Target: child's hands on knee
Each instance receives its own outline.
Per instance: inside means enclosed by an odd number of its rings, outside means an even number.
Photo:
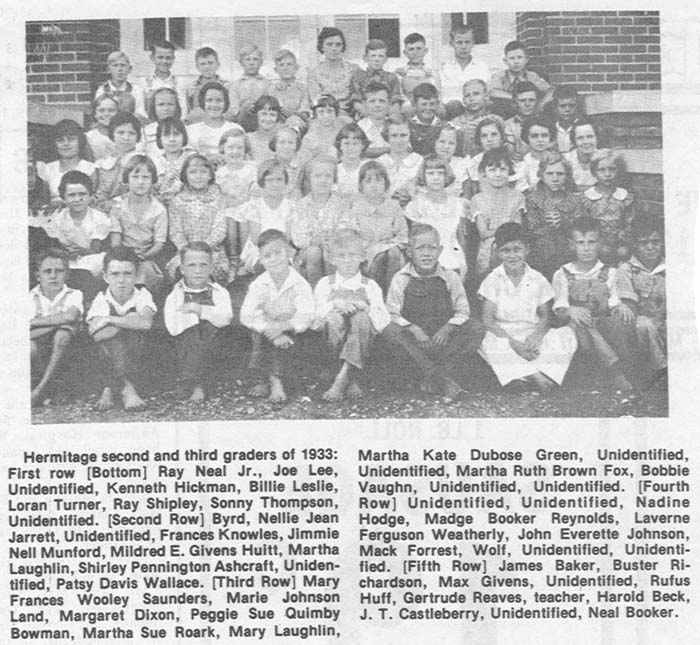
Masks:
[[[418,326],[413,324],[408,327],[409,331],[413,334],[419,346],[423,349],[429,349],[431,345],[431,338]]]
[[[537,358],[538,352],[528,348],[525,343],[511,337],[509,340],[510,345],[514,352],[520,356],[527,361],[531,361]]]
[[[586,327],[590,327],[593,321],[589,310],[583,307],[571,306],[566,310],[570,321]]]
[[[272,340],[273,345],[278,348],[283,349],[287,349],[293,345],[294,343],[293,339],[286,334],[284,332]]]
[[[635,315],[633,311],[626,305],[621,303],[612,309],[612,315],[617,318],[626,325],[630,325],[634,324],[635,320]]]
[[[443,347],[448,341],[451,333],[454,327],[449,323],[447,323],[433,335],[432,340],[433,344],[437,347]]]

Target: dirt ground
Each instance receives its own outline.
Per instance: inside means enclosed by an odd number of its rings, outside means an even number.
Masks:
[[[668,393],[665,378],[648,385],[639,384],[632,393],[615,391],[579,357],[575,358],[561,389],[548,397],[534,392],[512,392],[502,389],[486,364],[478,358],[466,365],[459,379],[466,390],[456,402],[446,403],[438,396],[427,396],[421,393],[406,369],[398,368],[381,347],[368,371],[369,383],[362,400],[347,400],[334,404],[325,403],[320,396],[328,385],[318,379],[322,366],[316,354],[306,351],[299,370],[290,380],[288,403],[276,404],[247,395],[250,382],[245,366],[247,351],[245,339],[234,331],[222,339],[221,359],[212,366],[215,384],[204,404],[193,404],[178,397],[175,376],[171,362],[174,352],[166,336],[159,334],[144,362],[152,368],[146,371],[140,390],[147,403],[146,410],[129,413],[118,407],[106,412],[96,412],[93,408],[99,393],[96,388],[94,346],[79,344],[68,359],[55,393],[49,403],[32,409],[32,421],[36,424],[171,421],[318,419],[537,417],[662,417],[668,415]]]

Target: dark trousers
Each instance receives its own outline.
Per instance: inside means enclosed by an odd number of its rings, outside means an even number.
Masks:
[[[180,381],[201,384],[207,382],[211,373],[212,365],[215,359],[216,341],[219,329],[207,321],[200,321],[198,324],[185,330],[174,338],[177,358],[178,374]]]
[[[446,376],[451,375],[467,355],[475,355],[485,335],[485,329],[481,323],[469,320],[461,326],[456,327],[443,347],[424,349],[419,346],[413,334],[407,328],[392,322],[382,331],[382,336],[389,346],[392,352],[401,362],[402,370],[407,363],[420,373],[421,378],[430,377],[437,375]]]
[[[633,330],[625,325],[618,319],[612,316],[603,317],[595,318],[592,327],[586,327],[573,323],[569,323],[577,337],[579,349],[588,354],[596,357],[604,368],[609,368],[617,364],[627,372],[631,367]]]
[[[256,376],[261,377],[274,376],[281,378],[288,374],[293,363],[293,359],[297,352],[297,343],[286,349],[278,348],[262,334],[252,330],[252,345],[251,354],[248,367]],[[296,338],[295,334],[290,332],[284,332],[295,341]]]
[[[140,372],[140,362],[145,341],[145,331],[121,329],[114,337],[98,342],[100,353],[100,374],[99,379],[102,387],[122,388],[125,380],[133,382],[137,379]]]

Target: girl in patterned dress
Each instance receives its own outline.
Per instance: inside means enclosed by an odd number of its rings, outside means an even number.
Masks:
[[[184,187],[171,201],[169,211],[169,235],[178,252],[190,242],[197,241],[204,241],[212,248],[213,256],[212,278],[224,286],[229,282],[229,262],[224,246],[226,235],[225,201],[220,189],[215,183],[215,173],[213,165],[205,156],[194,154],[187,158],[183,165],[180,178]],[[166,266],[172,282],[176,279],[180,264],[179,252]]]
[[[153,155],[152,159],[156,167],[158,179],[155,188],[155,192],[162,203],[167,207],[175,195],[181,191],[183,187],[180,176],[184,161],[189,155],[194,154],[194,150],[188,146],[187,130],[183,122],[174,117],[168,117],[158,123],[156,134],[156,143],[159,151]]]
[[[340,196],[353,197],[359,195],[359,171],[362,164],[364,155],[369,145],[369,140],[360,126],[355,123],[350,123],[342,127],[335,139],[335,143],[340,159],[337,169],[337,191]]]

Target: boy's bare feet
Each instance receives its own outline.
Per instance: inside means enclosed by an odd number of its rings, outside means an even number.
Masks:
[[[267,383],[261,382],[254,385],[249,389],[248,393],[252,396],[258,398],[267,397],[270,393],[270,389]]]
[[[269,381],[270,391],[269,400],[274,403],[283,402],[287,402],[287,396],[280,378],[276,376],[269,376]]]
[[[101,395],[94,407],[98,411],[106,411],[110,409],[114,406],[114,402],[111,388],[106,386],[103,390]]]
[[[450,403],[457,399],[462,392],[461,388],[458,383],[457,383],[449,377],[445,377],[442,386],[443,393],[445,402]]]
[[[556,387],[556,383],[539,371],[527,377],[530,381],[534,383],[538,389],[542,394],[550,394]]]
[[[352,380],[348,386],[346,393],[347,396],[352,399],[359,399],[364,395],[364,391],[357,381]]]
[[[348,376],[349,369],[348,364],[344,362],[343,365],[338,373],[331,386],[322,396],[325,401],[332,402],[339,402],[344,398],[345,392],[349,382],[349,374]]]
[[[141,398],[133,385],[127,381],[125,383],[121,393],[122,400],[125,410],[130,411],[143,409],[146,405],[142,398]]]
[[[206,398],[205,392],[202,386],[198,385],[195,385],[189,398],[189,401],[196,403],[203,403]]]

